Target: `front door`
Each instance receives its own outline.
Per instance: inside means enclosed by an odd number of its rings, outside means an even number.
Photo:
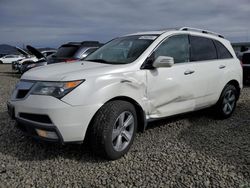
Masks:
[[[199,79],[201,76],[200,65],[196,63],[189,62],[189,40],[188,35],[175,35],[168,38],[163,42],[159,46],[152,54],[150,58],[156,59],[159,56],[169,56],[174,58],[174,65],[171,67],[166,67],[156,68],[152,70],[147,70],[147,91],[148,105],[149,109],[148,114],[149,118],[156,118],[163,117],[186,112],[194,110],[196,105],[196,99],[204,96],[206,91],[206,83]]]

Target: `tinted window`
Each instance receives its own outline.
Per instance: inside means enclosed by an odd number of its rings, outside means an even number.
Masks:
[[[169,38],[160,45],[156,50],[154,54],[155,54],[155,59],[159,56],[169,56],[174,58],[174,62],[177,63],[188,62],[189,60],[189,44],[188,35],[177,35]]]
[[[232,56],[230,52],[229,52],[225,46],[218,41],[214,41],[217,51],[218,57],[218,59],[223,59],[232,58]]]
[[[191,61],[199,61],[208,60],[217,59],[217,54],[215,46],[212,40],[207,38],[195,36],[190,36],[191,52]]]
[[[76,53],[79,48],[79,46],[74,46],[66,45],[61,47],[60,47],[56,53],[55,55],[56,57],[60,57],[64,58],[73,57],[75,53]]]
[[[250,64],[250,53],[244,53],[242,57],[242,63],[245,64]]]

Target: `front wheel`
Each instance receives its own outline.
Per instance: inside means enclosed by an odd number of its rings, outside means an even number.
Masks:
[[[134,107],[131,103],[124,101],[118,100],[116,101],[111,101],[105,104],[97,113],[94,117],[91,128],[90,135],[91,146],[93,150],[93,152],[106,158],[112,160],[118,159],[127,153],[129,149],[133,142],[136,133],[137,127],[137,119],[136,112]]]
[[[221,94],[220,98],[215,107],[217,117],[223,119],[227,118],[231,116],[235,109],[238,96],[238,93],[236,87],[232,85],[226,85]]]

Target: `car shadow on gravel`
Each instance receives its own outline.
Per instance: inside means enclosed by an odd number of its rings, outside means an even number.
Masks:
[[[244,103],[240,103],[237,108],[236,111],[231,118],[224,120],[213,120],[206,116],[206,114],[190,115],[187,119],[189,123],[189,127],[181,132],[178,136],[178,140],[188,145],[194,150],[205,155],[218,159],[222,164],[226,164],[235,166],[236,170],[245,178],[250,182],[250,115],[250,107]]]
[[[188,119],[191,117],[197,117],[195,118],[201,117],[205,117],[207,119],[215,119],[212,113],[212,109],[208,108],[210,109],[205,109],[193,112],[190,112],[178,115],[170,116],[172,117],[160,118],[158,121],[157,119],[151,122],[150,121],[146,129],[146,130],[153,129],[157,127],[166,126],[168,124],[170,124],[181,120]]]
[[[40,161],[61,158],[80,161],[95,163],[105,162],[105,160],[94,155],[91,151],[89,147],[86,143],[80,144],[68,144],[64,145],[53,143],[40,142],[29,137],[22,135],[24,134],[15,127],[15,122],[9,118],[7,112],[0,112],[0,123],[1,121],[0,128],[1,128],[0,133],[0,153],[4,155],[11,156],[21,161]]]
[[[250,181],[250,105],[245,102],[240,102],[233,116],[228,119],[224,120],[220,120],[216,119],[213,113],[213,109],[207,109],[185,114],[163,119],[156,121],[150,123],[147,129],[153,129],[162,126],[170,125],[179,121],[183,121],[186,122],[187,126],[183,126],[183,128],[179,134],[177,139],[182,142],[189,146],[195,151],[204,155],[209,156],[218,160],[223,164],[233,165],[237,170],[243,177]]]

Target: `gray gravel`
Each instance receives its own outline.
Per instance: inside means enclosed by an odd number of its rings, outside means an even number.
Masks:
[[[70,145],[62,146],[54,144],[38,143],[29,138],[23,136],[22,133],[14,128],[14,122],[9,119],[6,110],[6,101],[19,77],[11,71],[10,65],[0,65],[0,187],[250,187],[250,87],[244,88],[235,114],[229,120],[216,120],[211,116],[207,110],[161,121],[151,123],[148,129],[142,134],[138,134],[130,151],[126,156],[116,161],[106,161],[93,155],[87,145]]]

